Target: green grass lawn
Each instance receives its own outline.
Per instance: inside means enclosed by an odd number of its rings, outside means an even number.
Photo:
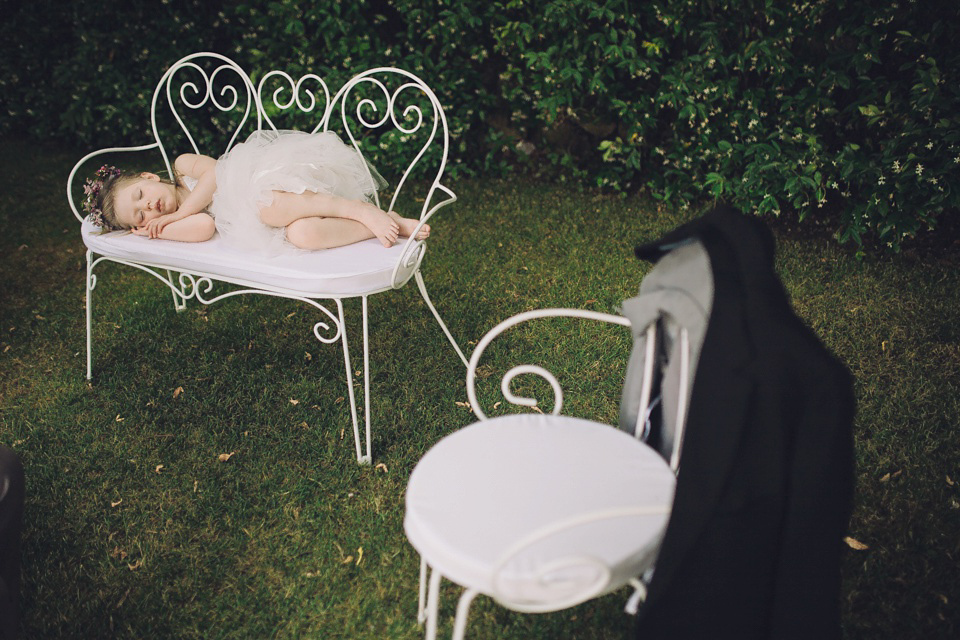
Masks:
[[[374,467],[355,464],[341,351],[312,337],[317,310],[294,301],[245,296],[176,313],[168,289],[140,270],[109,264],[99,268],[94,308],[94,384],[85,381],[84,250],[63,192],[67,174],[82,152],[7,140],[0,161],[0,442],[17,450],[28,473],[23,552],[23,638],[421,638],[416,616],[419,559],[402,532],[405,481],[419,458],[441,437],[470,423],[462,366],[413,286],[370,299]],[[778,224],[778,268],[800,314],[857,377],[857,498],[849,535],[869,548],[845,553],[843,606],[847,638],[949,638],[960,629],[960,430],[960,261],[955,250],[856,261],[849,251],[816,234],[789,232]],[[633,244],[659,236],[689,216],[659,212],[645,200],[607,197],[568,187],[469,179],[451,186],[461,199],[438,214],[423,273],[433,300],[467,353],[490,328],[518,311],[557,306],[611,312],[636,290],[647,268],[632,257]],[[540,363],[557,373],[569,396],[565,412],[614,423],[629,343],[625,330],[576,321],[550,320],[509,332],[492,346],[480,372],[481,399],[490,410],[505,366]],[[481,597],[473,605],[468,632],[470,638],[624,638],[630,628],[625,590],[563,612],[538,616],[512,613]],[[354,368],[361,367],[359,301],[346,301]],[[448,584],[443,590],[441,633],[448,637],[458,590]],[[548,396],[546,385],[526,380],[518,391]]]

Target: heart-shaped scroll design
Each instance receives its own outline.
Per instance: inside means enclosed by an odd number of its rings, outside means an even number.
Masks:
[[[390,185],[390,203],[384,208],[377,195],[377,206],[394,211],[406,184],[428,182],[427,191],[406,195],[400,205],[403,215],[426,221],[435,211],[456,198],[440,182],[449,152],[449,133],[440,103],[431,89],[413,73],[390,67],[371,69],[353,77],[332,97],[326,81],[311,72],[297,79],[281,70],[268,71],[254,87],[249,75],[229,58],[210,52],[186,56],[166,71],[154,95],[151,113],[154,134],[168,168],[172,169],[168,150],[186,151],[183,144],[177,145],[158,126],[158,104],[170,112],[194,152],[219,157],[256,130],[285,128],[312,132],[333,130],[383,173]],[[400,282],[414,272],[424,252],[421,241],[409,241],[395,279]]]
[[[285,72],[274,69],[263,76],[257,86],[257,94],[265,125],[273,130],[284,129],[293,129],[316,132],[322,129],[327,119],[331,96],[326,82],[317,75],[309,73],[296,80]],[[312,124],[304,116],[312,116]]]

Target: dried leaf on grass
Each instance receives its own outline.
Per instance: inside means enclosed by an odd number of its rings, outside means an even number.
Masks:
[[[130,589],[128,589],[117,603],[115,606],[115,608],[119,609],[123,604],[129,595],[132,589],[131,587]]]
[[[476,368],[476,377],[479,379],[485,379],[494,373],[494,369],[490,364],[486,364],[480,366]]]
[[[851,548],[858,551],[865,550],[869,549],[869,546],[851,537],[848,536],[843,539],[846,544]]]
[[[164,466],[165,465],[161,464],[155,467],[155,473],[160,474]]]
[[[128,568],[132,571],[136,571],[137,570],[141,567],[143,562],[142,559],[138,559],[135,563],[131,564],[128,564]]]
[[[883,483],[887,482],[892,479],[899,477],[902,473],[902,469],[892,473],[887,473],[879,479],[879,482]]]
[[[363,557],[363,548],[362,546],[358,548],[357,553],[358,551],[358,556],[356,562],[356,566],[359,566],[362,561]]]
[[[227,462],[236,453],[234,450],[233,452],[227,453],[223,453],[219,454],[218,459],[221,462]]]
[[[174,392],[173,394],[173,398],[175,399],[179,397],[182,394],[184,390],[182,386],[178,386]]]
[[[953,486],[955,485],[955,480],[954,482],[948,474],[946,477],[946,481],[947,485],[952,487]]]
[[[383,469],[381,470],[385,473],[389,472],[387,466],[383,463],[378,463],[375,467],[375,469],[379,470]]]
[[[297,405],[301,402],[299,400],[293,399],[291,398],[288,402],[293,405]]]
[[[111,507],[114,508],[118,506],[122,503],[122,498],[116,501],[111,501]]]

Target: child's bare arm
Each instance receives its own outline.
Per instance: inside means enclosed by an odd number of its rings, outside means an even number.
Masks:
[[[167,225],[204,211],[210,204],[216,189],[216,160],[208,156],[197,154],[183,154],[176,159],[174,166],[177,173],[197,180],[197,184],[176,210],[151,220],[144,226],[151,238],[163,237],[162,232]]]
[[[143,236],[186,242],[202,242],[212,238],[216,230],[213,218],[205,213],[200,213],[167,223],[156,235],[151,235],[151,231],[145,227],[133,229],[132,233]]]
[[[203,211],[209,206],[216,190],[216,161],[213,157],[197,154],[185,154],[178,157],[175,162],[175,170],[182,175],[190,177],[198,181],[193,190],[180,205],[176,213],[182,213],[184,217]]]

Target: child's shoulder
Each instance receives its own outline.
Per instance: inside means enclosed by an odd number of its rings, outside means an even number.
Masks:
[[[188,176],[192,178],[197,179],[208,171],[215,168],[216,164],[216,160],[212,157],[200,154],[182,154],[175,159],[174,168],[177,173],[183,176]]]

